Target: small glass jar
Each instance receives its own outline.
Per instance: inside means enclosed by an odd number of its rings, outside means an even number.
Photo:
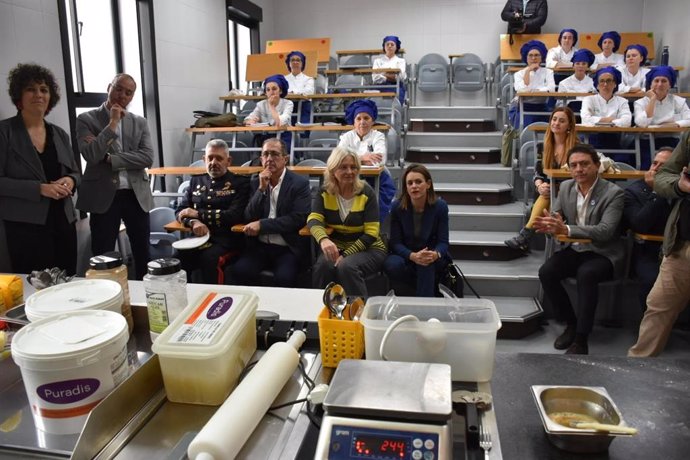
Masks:
[[[147,266],[148,272],[143,279],[147,302],[150,334],[153,342],[187,305],[187,279],[186,272],[181,267],[180,261],[175,258],[166,258],[151,260]]]
[[[88,279],[106,279],[118,282],[123,290],[123,301],[121,311],[127,322],[130,336],[133,330],[133,320],[128,282],[128,273],[127,266],[123,264],[123,260],[120,253],[116,251],[108,252],[107,253],[89,258],[90,269],[86,271],[85,276]]]

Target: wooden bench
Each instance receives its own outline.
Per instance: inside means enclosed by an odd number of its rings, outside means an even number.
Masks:
[[[247,83],[263,81],[269,76],[277,74],[285,75],[289,72],[285,63],[287,53],[272,53],[268,54],[255,54],[247,55],[246,66],[246,75],[245,79]],[[306,68],[302,71],[310,77],[316,77],[317,73],[317,55],[316,51],[302,51],[306,58]]]
[[[680,136],[688,128],[678,127],[649,127],[645,128],[637,127],[595,126],[577,125],[576,129],[578,134],[585,134],[585,142],[589,142],[589,135],[599,133],[627,133],[634,136],[634,149],[620,149],[613,151],[605,149],[601,149],[602,152],[624,153],[631,153],[635,155],[636,166],[639,168],[641,156],[641,149],[640,140],[643,135],[649,135],[650,141],[650,152],[656,151],[654,134],[672,134]],[[541,132],[545,132],[548,127],[543,125],[539,126],[531,125],[527,128],[534,133],[534,140],[536,145],[537,137],[537,133]]]
[[[543,34],[512,34],[513,42],[512,46],[510,43],[510,34],[501,34],[499,39],[500,47],[500,52],[499,56],[501,61],[522,61],[520,50],[521,46],[531,40],[539,40],[543,42],[548,49],[558,46],[558,33],[547,33]],[[648,51],[647,59],[651,61],[655,56],[655,49],[654,36],[653,32],[621,32],[621,44],[618,52],[622,53],[628,45],[635,44],[640,44],[646,47]],[[588,49],[595,54],[602,52],[597,43],[600,37],[603,32],[578,32],[578,41],[575,46],[579,49]],[[546,59],[545,55],[542,59]]]
[[[265,53],[288,53],[292,51],[299,51],[306,55],[306,51],[315,51],[317,55],[316,61],[328,63],[330,58],[330,51],[331,39],[327,37],[320,38],[285,39],[279,40],[266,40]],[[309,65],[309,58],[307,57],[307,62]]]
[[[278,127],[268,126],[247,126],[225,127],[193,128],[186,128],[184,132],[191,133],[192,137],[190,147],[190,164],[193,163],[195,152],[204,152],[204,147],[196,147],[197,139],[199,135],[219,133],[232,134],[232,139],[229,146],[232,151],[246,151],[261,152],[261,147],[237,147],[237,136],[241,133],[249,132],[254,133],[266,132],[271,134],[275,133],[277,138],[283,132],[301,133],[307,131],[322,131],[345,132],[355,129],[353,125],[331,125],[312,124],[306,125]],[[311,149],[307,147],[296,147],[296,136],[293,135],[289,147],[290,160],[289,165],[294,164],[294,155],[296,151],[307,150]],[[391,127],[385,124],[376,124],[372,129],[383,131],[388,131]]]

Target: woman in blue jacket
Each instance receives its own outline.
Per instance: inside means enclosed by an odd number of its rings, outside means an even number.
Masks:
[[[391,215],[391,233],[389,243],[391,253],[384,262],[384,269],[390,280],[393,287],[416,286],[416,297],[434,297],[436,290],[436,282],[452,258],[448,255],[449,227],[448,206],[442,198],[436,196],[431,175],[424,165],[412,164],[403,172],[401,197],[393,203]]]

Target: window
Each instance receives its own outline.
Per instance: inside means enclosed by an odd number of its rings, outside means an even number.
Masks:
[[[137,83],[137,91],[127,110],[147,118],[152,133],[160,133],[157,109],[158,105],[155,70],[155,52],[151,38],[153,23],[153,0],[59,0],[58,9],[63,47],[63,60],[66,71],[65,95],[67,99],[73,148],[79,157],[75,128],[77,115],[101,105],[107,98],[107,87],[115,74],[123,72],[131,74]],[[160,135],[153,134],[154,149],[159,152],[159,162],[163,166]],[[142,59],[143,52],[146,59]]]
[[[246,55],[260,52],[259,24],[262,20],[262,9],[248,0],[226,0],[228,27],[228,46],[229,80],[230,89],[247,90],[246,77]]]

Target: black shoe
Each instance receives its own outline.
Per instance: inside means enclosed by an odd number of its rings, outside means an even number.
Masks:
[[[525,253],[529,252],[529,247],[530,241],[534,233],[534,230],[526,228],[523,228],[518,235],[508,240],[503,241],[507,246],[511,248]]]
[[[571,354],[588,355],[588,347],[587,343],[579,343],[575,342],[566,350],[565,354]]]
[[[576,334],[576,327],[574,326],[568,325],[565,330],[561,335],[557,337],[554,343],[554,348],[559,350],[563,350],[567,349],[574,343]]]

